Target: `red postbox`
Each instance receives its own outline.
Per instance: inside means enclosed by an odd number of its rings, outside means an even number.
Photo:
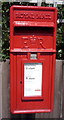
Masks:
[[[12,6],[10,10],[10,62],[11,60],[10,69],[11,73],[10,75],[11,79],[10,81],[11,87],[10,85],[11,97],[11,112],[15,114],[18,113],[28,113],[47,112],[51,112],[53,108],[54,98],[54,77],[55,67],[56,41],[56,29],[57,23],[56,25],[57,17],[57,12],[56,8],[52,7],[44,7],[26,6]]]

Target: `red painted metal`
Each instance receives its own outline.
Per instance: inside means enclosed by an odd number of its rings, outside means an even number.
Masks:
[[[55,66],[56,48],[56,38],[57,16],[57,12],[56,8],[52,7],[44,7],[26,6],[12,6],[10,9],[10,93],[11,91],[10,104],[11,112],[15,114],[20,113],[31,113],[46,112],[50,112],[53,110],[54,100],[54,80]],[[27,63],[41,63],[42,65],[42,95],[40,96],[24,96],[24,65]],[[30,58],[31,54],[36,54],[37,56],[37,58],[36,59],[32,59]]]

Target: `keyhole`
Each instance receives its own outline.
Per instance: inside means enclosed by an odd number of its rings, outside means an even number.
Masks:
[[[20,84],[22,84],[22,81],[20,81]]]

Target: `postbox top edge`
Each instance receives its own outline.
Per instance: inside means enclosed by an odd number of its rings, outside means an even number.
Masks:
[[[27,6],[17,5],[13,5],[12,4],[11,9],[15,10],[13,9],[26,9],[27,11],[27,9],[40,10],[54,10],[54,11],[58,9],[54,7],[47,7],[35,6]]]

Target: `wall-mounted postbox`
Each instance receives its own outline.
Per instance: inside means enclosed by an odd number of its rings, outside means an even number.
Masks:
[[[44,7],[26,6],[12,6],[10,10],[10,57],[11,65],[10,63],[11,72],[11,76],[10,74],[11,79],[10,81],[11,87],[10,85],[11,93],[11,112],[15,114],[18,113],[30,113],[45,112],[49,112],[53,109],[54,97],[54,77],[55,67],[56,41],[56,26],[57,16],[57,12],[56,8],[52,7]]]

